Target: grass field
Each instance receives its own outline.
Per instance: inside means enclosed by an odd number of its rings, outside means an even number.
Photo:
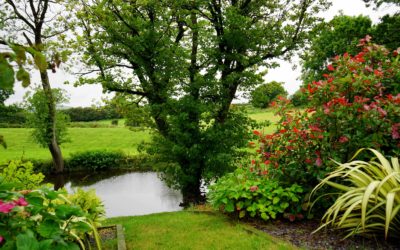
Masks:
[[[148,131],[132,131],[123,126],[124,122],[121,118],[117,127],[106,127],[111,124],[111,120],[95,122],[91,122],[85,125],[92,126],[94,123],[100,125],[96,127],[89,127],[79,128],[73,127],[68,130],[70,142],[62,144],[62,149],[64,157],[68,158],[71,154],[84,151],[95,150],[121,150],[127,153],[132,154],[137,153],[137,145],[143,141],[148,141],[150,136]],[[50,160],[51,156],[47,148],[41,148],[30,138],[31,129],[23,128],[0,128],[0,134],[4,136],[8,145],[8,149],[4,149],[0,147],[0,164],[8,160],[22,158],[29,159]],[[267,120],[275,123],[279,117],[275,116],[271,110],[264,110],[254,109],[249,112],[249,116],[259,122]],[[272,132],[275,126],[273,125],[263,129],[266,134]]]
[[[72,153],[93,150],[121,150],[127,153],[133,154],[137,153],[136,146],[144,140],[149,140],[151,135],[146,131],[132,131],[126,128],[69,128],[69,134],[70,142],[62,144],[62,149],[64,157],[68,157]],[[11,159],[17,159],[22,157],[32,159],[51,159],[51,157],[48,149],[39,147],[30,137],[31,129],[21,128],[0,128],[0,132],[4,137],[8,145],[7,149],[0,148],[0,164]]]
[[[289,243],[287,243],[274,238],[262,232],[245,225],[236,223],[219,214],[199,212],[181,211],[182,212],[165,213],[140,216],[112,218],[106,221],[107,224],[122,224],[124,228],[125,238],[128,249],[272,249],[297,249]]]

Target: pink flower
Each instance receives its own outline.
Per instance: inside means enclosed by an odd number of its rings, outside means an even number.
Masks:
[[[316,166],[318,166],[318,167],[322,166],[322,159],[319,157],[318,157],[315,162]]]
[[[400,139],[400,134],[398,128],[399,130],[400,124],[400,123],[399,123],[392,125],[391,129],[392,131],[392,138],[395,139]]]
[[[348,142],[349,139],[345,136],[341,136],[339,139],[339,142],[342,143]]]
[[[4,241],[4,237],[0,235],[0,244]]]
[[[251,186],[250,189],[251,192],[254,192],[258,190],[258,186]]]
[[[0,213],[8,213],[16,206],[12,203],[4,203],[0,205]]]
[[[20,197],[17,201],[14,202],[15,205],[20,206],[27,206],[28,204],[28,202],[26,201],[24,197]]]

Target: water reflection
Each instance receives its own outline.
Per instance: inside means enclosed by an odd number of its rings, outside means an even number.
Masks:
[[[68,191],[72,191],[76,187],[81,187],[86,190],[91,188],[95,189],[97,194],[104,202],[107,217],[134,215],[141,215],[160,212],[177,211],[182,209],[179,205],[182,200],[182,196],[180,192],[167,187],[165,183],[158,178],[156,173],[152,172],[132,172],[130,173],[120,173],[116,176],[101,178],[98,176],[83,175],[78,178],[69,176],[65,177],[68,182],[64,184]],[[89,179],[91,183],[88,183]],[[93,182],[96,178],[97,180]]]

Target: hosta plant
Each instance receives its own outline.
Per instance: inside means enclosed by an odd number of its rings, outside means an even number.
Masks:
[[[303,190],[301,186],[294,184],[287,186],[281,186],[278,181],[268,178],[268,171],[262,169],[257,167],[254,161],[250,167],[241,167],[237,169],[232,173],[227,174],[221,178],[214,184],[210,186],[207,197],[212,206],[227,213],[236,214],[241,218],[246,217],[256,217],[265,220],[275,219],[279,217],[285,217],[292,221],[296,219],[302,219],[300,200]]]
[[[386,240],[387,237],[399,238],[400,234],[400,168],[398,158],[391,158],[391,161],[387,160],[382,154],[373,149],[368,149],[375,155],[369,162],[354,160],[348,163],[339,164],[336,170],[332,172],[316,186],[313,192],[325,185],[328,185],[338,190],[340,194],[334,204],[328,209],[323,217],[323,224],[316,231],[328,226],[345,231],[348,237],[357,234],[384,234]],[[355,155],[353,159],[364,150],[360,149]]]

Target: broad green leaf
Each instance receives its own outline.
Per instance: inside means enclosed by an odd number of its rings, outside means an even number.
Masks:
[[[62,232],[59,225],[56,221],[50,219],[46,219],[48,220],[45,220],[38,226],[37,231],[42,237],[47,238],[52,238],[57,236],[61,234]]]
[[[17,250],[39,250],[39,243],[32,233],[32,232],[29,231],[25,233],[17,235],[16,240],[16,242]]]
[[[3,58],[1,54],[0,55],[0,89],[12,89],[14,85],[15,80],[14,75],[14,71],[12,67],[8,62],[7,60]]]

